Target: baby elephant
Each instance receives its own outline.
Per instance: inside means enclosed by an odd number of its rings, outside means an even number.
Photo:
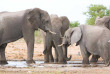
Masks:
[[[81,25],[81,26],[73,28],[68,29],[65,33],[63,41],[61,45],[59,45],[64,47],[66,48],[62,50],[64,51],[68,51],[66,49],[68,46],[73,44],[76,43],[76,45],[80,45],[80,48],[83,59],[82,64],[83,62],[83,66],[89,66],[89,56],[92,55],[97,55],[101,57],[102,57],[102,58],[104,61],[106,66],[110,65],[109,64],[110,58],[110,33],[109,29],[108,29],[104,27],[95,26],[87,25]]]

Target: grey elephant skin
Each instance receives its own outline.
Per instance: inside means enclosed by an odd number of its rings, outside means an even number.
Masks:
[[[62,45],[66,47],[69,45],[71,45],[75,43],[78,45],[80,45],[81,55],[82,53],[83,60],[82,62],[84,66],[88,66],[89,64],[89,57],[92,53],[92,55],[97,55],[101,57],[102,57],[102,58],[104,61],[106,66],[110,65],[109,64],[110,58],[110,30],[104,27],[97,26],[85,25],[81,25],[81,26],[73,28],[68,29],[65,33],[64,39],[63,40]]]
[[[54,15],[50,15],[52,28],[52,31],[56,33],[57,34],[51,35],[49,35],[45,33],[45,32],[41,30],[41,33],[43,37],[44,43],[44,59],[45,63],[53,63],[51,62],[58,63],[64,63],[65,61],[64,62],[65,58],[64,56],[63,58],[62,47],[58,47],[58,45],[62,43],[62,37],[63,37],[65,32],[69,27],[69,23],[70,23],[67,17],[65,16],[58,17],[57,15],[53,14]],[[52,51],[52,47],[54,47],[55,51],[55,56],[53,59]],[[47,40],[48,42],[49,43],[46,42]]]
[[[35,30],[37,30],[39,28],[46,32],[48,32],[49,25],[51,24],[50,19],[50,18],[49,14],[45,11],[38,8],[33,8],[35,9],[29,9],[21,11],[15,12],[1,12],[0,15],[0,64],[7,64],[6,58],[5,55],[5,49],[8,43],[11,42],[15,41],[23,37],[27,45],[27,61],[26,61],[28,64],[33,63],[35,63],[33,59],[34,45],[34,34]]]
[[[95,25],[103,27],[108,27],[106,28],[110,29],[110,16],[105,16],[101,18],[98,16],[95,21]]]
[[[105,27],[109,29],[110,31],[110,16],[105,16],[101,18],[98,16],[97,17],[95,21],[95,26]],[[97,55],[93,55],[91,60],[89,61],[92,63],[93,63],[98,61],[98,57],[99,58],[101,57]]]

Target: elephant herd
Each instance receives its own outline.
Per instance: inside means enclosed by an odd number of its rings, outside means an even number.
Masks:
[[[35,63],[34,59],[33,61],[34,43],[34,33],[36,29],[37,31],[39,27],[42,35],[44,43],[44,62],[47,63],[67,63],[67,61],[71,59],[71,55],[70,57],[67,57],[67,49],[69,45],[73,45],[75,42],[77,47],[77,45],[80,45],[80,50],[82,55],[83,61],[82,60],[83,66],[87,66],[91,63],[96,63],[100,57],[104,60],[106,66],[109,66],[110,62],[110,16],[105,16],[101,18],[99,17],[96,18],[95,24],[94,26],[88,25],[81,25],[77,27],[73,28],[69,28],[69,23],[70,23],[69,19],[65,16],[58,17],[57,15],[53,14],[54,15],[49,15],[47,11],[42,10],[38,8],[33,8],[35,9],[29,9],[17,12],[0,12],[0,64],[7,64],[7,61],[5,55],[5,49],[8,43],[15,41],[23,37],[27,45],[27,58],[26,63],[28,64]],[[55,52],[55,56],[53,58],[52,51],[52,47],[54,47]],[[92,55],[92,57],[90,61],[89,60],[89,56]]]

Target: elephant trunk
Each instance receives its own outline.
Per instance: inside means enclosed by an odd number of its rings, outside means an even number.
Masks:
[[[67,61],[71,60],[72,56],[70,55],[69,59],[67,56],[67,46],[65,45],[62,46],[63,50],[63,54],[66,60]]]

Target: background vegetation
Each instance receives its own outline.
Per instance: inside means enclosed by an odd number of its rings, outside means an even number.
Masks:
[[[85,13],[84,11],[84,15],[86,15],[88,17],[86,21],[86,24],[93,25],[94,25],[95,20],[97,16],[101,17],[105,16],[110,15],[110,9],[106,9],[108,8],[102,5],[95,5],[91,4],[88,8],[88,9]]]
[[[35,43],[39,43],[37,44],[42,43],[43,43],[43,39],[40,32],[40,28],[39,30],[35,31]]]
[[[81,24],[77,21],[73,22],[70,22],[70,26],[69,24],[70,28],[71,28],[79,26]]]

